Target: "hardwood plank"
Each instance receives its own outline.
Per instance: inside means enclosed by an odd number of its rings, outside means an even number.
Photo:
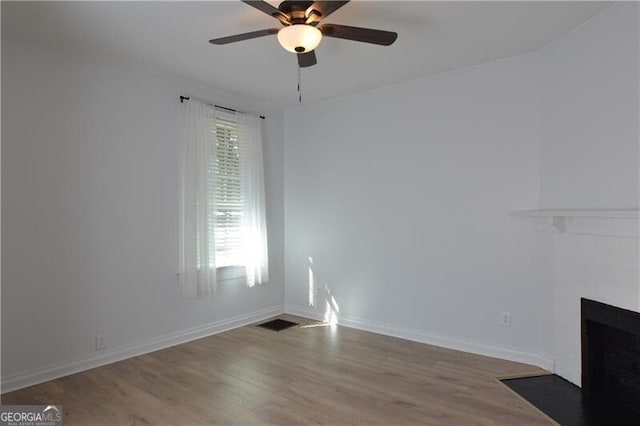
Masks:
[[[160,425],[235,425],[239,424],[282,425],[312,424],[327,425],[392,425],[413,424],[438,425],[503,425],[512,424],[545,425],[553,424],[546,416],[511,392],[495,378],[500,377],[548,373],[539,368],[432,346],[343,327],[326,325],[290,315],[282,315],[283,319],[299,322],[298,326],[279,332],[248,326],[2,395],[2,404],[63,404],[67,425],[147,424]]]

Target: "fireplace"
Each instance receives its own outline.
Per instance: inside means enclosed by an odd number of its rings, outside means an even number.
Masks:
[[[582,356],[582,391],[583,397],[589,408],[607,416],[619,417],[633,424],[640,424],[640,313],[627,310],[592,300],[581,298]]]

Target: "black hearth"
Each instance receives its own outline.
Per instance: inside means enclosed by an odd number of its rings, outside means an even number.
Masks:
[[[582,334],[582,393],[587,406],[604,417],[624,419],[624,423],[640,424],[640,313],[582,298],[581,302]]]
[[[551,375],[501,380],[509,387],[563,426],[640,426],[640,313],[627,310],[591,300],[581,298],[582,360],[582,389],[555,375]]]

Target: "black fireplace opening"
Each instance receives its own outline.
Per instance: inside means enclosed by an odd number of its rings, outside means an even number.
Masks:
[[[640,424],[640,313],[631,311],[588,299],[581,298],[582,363],[582,394],[587,406],[595,412],[620,418],[633,424]]]

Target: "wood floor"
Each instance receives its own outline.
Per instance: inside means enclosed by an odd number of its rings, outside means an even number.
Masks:
[[[326,326],[292,316],[280,317],[301,322],[301,326],[277,332],[253,326],[245,327],[2,395],[2,404],[63,404],[65,425],[211,425],[215,424],[280,425],[311,424],[342,425],[549,425],[551,421],[500,383],[495,377],[545,373],[536,367],[469,354],[337,326]]]

